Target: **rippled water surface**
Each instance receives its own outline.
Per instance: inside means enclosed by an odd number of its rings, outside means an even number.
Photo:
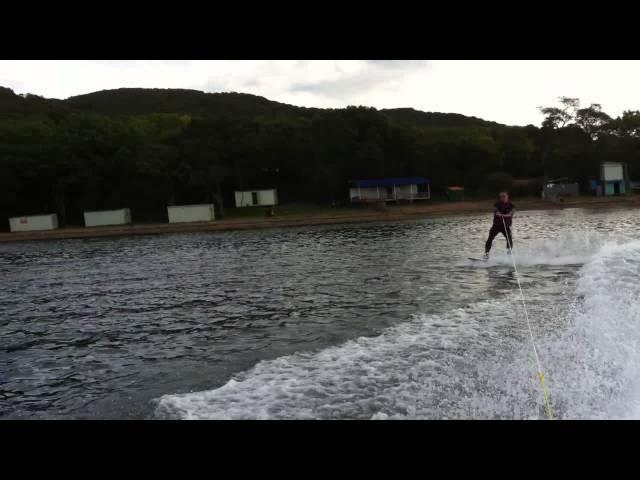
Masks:
[[[498,237],[489,263],[471,262],[468,257],[480,257],[491,219],[489,214],[400,222],[255,231],[0,244],[0,418],[544,418],[544,410],[513,268],[502,238]],[[625,418],[640,415],[640,308],[638,304],[640,264],[639,217],[635,210],[595,211],[570,209],[546,212],[520,212],[514,223],[515,256],[556,416],[563,418]]]

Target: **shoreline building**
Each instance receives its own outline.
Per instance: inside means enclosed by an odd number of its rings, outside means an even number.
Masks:
[[[124,225],[131,224],[131,213],[129,208],[125,208],[123,209],[96,211],[85,211],[84,214],[85,227],[105,226],[116,225]]]
[[[260,189],[258,190],[250,190],[236,191],[234,192],[235,198],[235,204],[237,208],[243,207],[264,206],[274,206],[278,204],[278,197],[276,189]]]
[[[543,185],[542,196],[542,200],[556,201],[569,196],[579,196],[579,184],[575,182],[570,182],[569,178],[559,178],[557,179],[550,179]]]
[[[12,232],[39,231],[42,230],[53,230],[58,228],[58,221],[57,214],[47,214],[41,215],[15,217],[9,218],[10,230]]]
[[[398,177],[393,178],[352,180],[349,194],[351,203],[397,202],[401,201],[430,200],[430,181],[422,177]]]
[[[213,204],[197,204],[195,205],[190,205],[168,206],[167,209],[169,223],[209,222],[215,221],[215,208]]]
[[[606,196],[623,195],[630,193],[630,189],[628,171],[626,163],[612,162],[605,162],[601,164],[601,173],[600,180],[602,188],[602,194]]]

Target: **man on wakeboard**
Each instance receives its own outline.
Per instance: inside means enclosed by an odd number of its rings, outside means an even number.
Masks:
[[[498,234],[502,233],[507,240],[507,249],[509,254],[513,245],[511,230],[511,225],[515,206],[510,202],[509,194],[505,191],[499,192],[499,201],[494,204],[495,209],[494,214],[493,224],[490,230],[488,238],[485,245],[485,259],[488,259],[493,241]]]

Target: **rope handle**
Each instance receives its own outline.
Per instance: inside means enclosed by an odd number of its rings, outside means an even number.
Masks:
[[[547,416],[550,420],[554,419],[551,407],[547,390],[545,383],[545,379],[543,371],[539,371],[539,377],[543,392],[543,396],[545,404]]]

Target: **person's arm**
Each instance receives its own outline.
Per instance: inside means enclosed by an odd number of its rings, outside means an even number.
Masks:
[[[499,216],[505,217],[512,218],[514,214],[515,208],[513,205],[510,210],[507,214],[502,214]]]

